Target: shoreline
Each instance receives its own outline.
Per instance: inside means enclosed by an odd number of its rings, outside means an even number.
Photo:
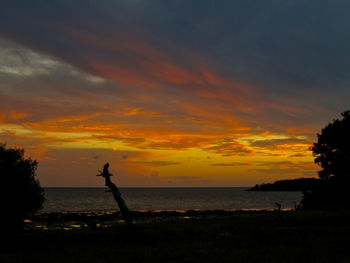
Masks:
[[[277,209],[269,208],[244,208],[240,209],[157,209],[151,210],[153,209],[148,209],[130,210],[131,213],[163,213],[161,212],[168,213],[172,213],[176,212],[176,213],[199,212],[213,212],[217,211],[232,212],[247,212],[252,211],[250,212],[269,211],[274,211]],[[106,209],[98,209],[94,210],[79,210],[57,211],[40,211],[36,213],[36,215],[51,214],[88,214],[92,213],[99,214],[112,214],[119,213],[119,209],[114,209],[110,210]],[[283,211],[287,211],[294,210],[296,209],[290,208],[284,208],[280,210]]]
[[[348,248],[350,233],[350,209],[324,209],[309,211],[296,210],[284,211],[259,210],[255,211],[224,211],[220,210],[180,212],[134,212],[136,222],[135,227],[131,228],[123,222],[118,213],[103,214],[69,213],[43,214],[33,217],[37,226],[26,230],[7,234],[4,246],[0,247],[0,262],[49,262],[53,263],[68,262],[153,262],[191,262],[195,263],[230,262],[308,262],[350,262],[350,253]]]
[[[105,211],[59,212],[41,212],[25,220],[24,221],[24,230],[41,230],[45,231],[50,230],[62,230],[85,229],[110,228],[111,227],[125,224],[125,222],[118,210],[114,211],[105,210]],[[192,210],[146,210],[130,211],[132,217],[133,217],[135,224],[139,224],[156,223],[169,221],[190,220],[195,220],[212,218],[227,218],[240,215],[253,215],[274,214],[279,215],[294,212],[296,211],[292,209],[282,209],[279,211],[275,209],[233,209],[211,210],[203,210],[196,209]]]

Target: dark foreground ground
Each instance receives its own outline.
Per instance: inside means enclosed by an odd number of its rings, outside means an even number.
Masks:
[[[167,214],[159,216],[149,215],[147,222],[140,219],[133,230],[121,223],[108,227],[88,226],[71,230],[58,229],[46,231],[35,229],[9,235],[1,235],[3,243],[0,250],[0,262],[95,262],[200,262],[327,262],[350,262],[350,211],[329,211],[299,212],[290,211],[281,213],[273,212],[210,213],[199,213],[190,216],[186,214]]]

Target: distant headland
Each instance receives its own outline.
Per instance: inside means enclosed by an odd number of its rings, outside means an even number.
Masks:
[[[299,178],[297,179],[279,180],[272,183],[260,184],[259,186],[258,184],[247,190],[250,191],[305,191],[313,189],[316,186],[320,184],[320,179],[314,178]]]

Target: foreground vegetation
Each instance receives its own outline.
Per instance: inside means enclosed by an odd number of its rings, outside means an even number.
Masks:
[[[83,229],[67,231],[61,230],[42,231],[33,230],[12,234],[6,237],[7,242],[1,247],[0,262],[151,262],[350,262],[350,253],[348,246],[350,239],[350,211],[290,211],[281,213],[275,212],[210,215],[190,219],[174,217],[170,220],[137,224],[132,231],[124,224],[117,225],[109,228]]]
[[[26,158],[24,154],[24,150],[19,148],[9,148],[4,144],[0,142],[0,170],[1,190],[0,192],[1,208],[3,212],[0,218],[0,225],[5,225],[12,228],[20,228],[24,218],[32,215],[42,208],[44,200],[44,193],[37,178],[36,171],[38,163],[30,158]]]

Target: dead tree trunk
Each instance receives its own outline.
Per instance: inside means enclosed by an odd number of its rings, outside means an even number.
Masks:
[[[114,198],[118,205],[122,216],[125,220],[128,225],[133,225],[133,220],[131,216],[128,208],[123,198],[122,197],[120,192],[117,186],[111,181],[110,176],[112,176],[112,174],[110,174],[108,170],[109,166],[109,162],[104,165],[103,171],[99,174],[96,176],[101,176],[105,178],[105,185],[110,189],[113,194]]]

